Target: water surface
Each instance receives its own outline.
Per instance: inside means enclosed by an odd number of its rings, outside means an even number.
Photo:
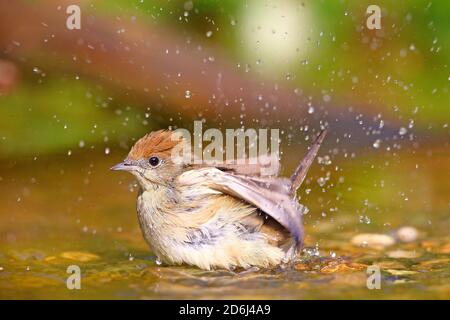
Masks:
[[[238,274],[227,271],[204,271],[191,267],[158,265],[143,239],[137,221],[135,210],[136,187],[132,177],[124,173],[113,173],[107,169],[124,155],[125,151],[118,149],[107,155],[94,151],[65,156],[59,155],[1,162],[0,189],[0,298],[65,299],[87,298],[136,299],[211,298],[254,299],[387,298],[450,298],[450,222],[448,197],[450,193],[448,151],[438,148],[431,148],[414,154],[408,153],[385,157],[374,154],[358,154],[354,160],[338,156],[330,163],[325,159],[314,165],[314,169],[300,193],[302,200],[311,209],[306,217],[307,247],[295,267]],[[383,234],[396,239],[396,230],[410,225],[418,231],[418,238],[409,243],[396,240],[394,245],[374,247],[353,245],[352,238],[363,233]],[[78,265],[82,271],[81,290],[68,290],[66,285],[68,265]],[[378,265],[381,271],[381,290],[369,290],[366,285],[367,266]],[[298,154],[285,154],[287,173],[293,166]]]

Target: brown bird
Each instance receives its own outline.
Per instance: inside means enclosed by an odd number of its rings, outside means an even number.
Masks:
[[[230,165],[211,166],[176,162],[172,156],[172,150],[186,141],[174,137],[173,132],[160,130],[146,135],[135,143],[124,162],[116,165],[110,169],[130,171],[138,180],[140,189],[137,200],[137,210],[139,223],[144,237],[159,260],[167,264],[184,264],[193,265],[203,269],[225,268],[226,269],[258,267],[268,268],[292,261],[302,247],[304,234],[302,223],[302,216],[307,209],[296,200],[296,193],[314,159],[325,136],[325,131],[321,132],[305,157],[301,162],[290,179],[276,176],[269,177],[261,176],[260,166]]]

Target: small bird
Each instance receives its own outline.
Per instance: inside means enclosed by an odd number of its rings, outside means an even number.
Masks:
[[[171,151],[181,143],[186,143],[183,139],[175,138],[172,131],[160,130],[146,135],[136,142],[123,162],[116,165],[110,169],[129,171],[136,177],[140,187],[137,199],[137,214],[142,233],[158,260],[166,264],[184,264],[196,266],[204,270],[219,269],[235,270],[237,268],[269,268],[293,261],[302,247],[304,234],[301,216],[308,210],[296,200],[296,193],[314,159],[327,132],[321,131],[305,157],[298,166],[290,179],[276,176],[269,177],[260,175],[262,164],[255,165],[229,164],[211,166],[178,162],[173,159]],[[277,167],[279,172],[278,157],[275,157]]]

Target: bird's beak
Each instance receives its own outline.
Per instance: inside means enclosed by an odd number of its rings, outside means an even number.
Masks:
[[[115,170],[115,171],[119,170],[126,171],[133,171],[139,168],[130,161],[126,160],[125,161],[117,164],[110,168],[111,170]]]

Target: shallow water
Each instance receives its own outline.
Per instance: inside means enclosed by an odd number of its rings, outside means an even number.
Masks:
[[[311,210],[306,216],[307,248],[295,267],[238,274],[226,271],[204,271],[184,266],[171,267],[158,265],[141,236],[135,212],[136,187],[131,176],[124,173],[113,173],[107,169],[126,153],[123,149],[108,155],[92,151],[72,155],[23,160],[19,162],[1,161],[0,178],[0,298],[101,298],[123,299],[188,298],[286,299],[353,298],[429,298],[450,299],[450,220],[448,198],[450,192],[448,152],[437,147],[415,154],[406,152],[387,157],[373,154],[358,154],[354,160],[335,158],[331,164],[316,165],[301,193],[302,200]],[[390,246],[353,245],[351,239],[359,234],[368,233],[385,234],[395,239],[398,228],[412,225],[418,232],[418,238],[409,243],[398,241]],[[68,265],[79,265],[82,275],[81,290],[68,290],[66,285]],[[367,285],[367,266],[377,264],[381,271],[381,289],[368,290]],[[297,155],[287,153],[286,158],[292,160],[287,167],[292,169]]]

